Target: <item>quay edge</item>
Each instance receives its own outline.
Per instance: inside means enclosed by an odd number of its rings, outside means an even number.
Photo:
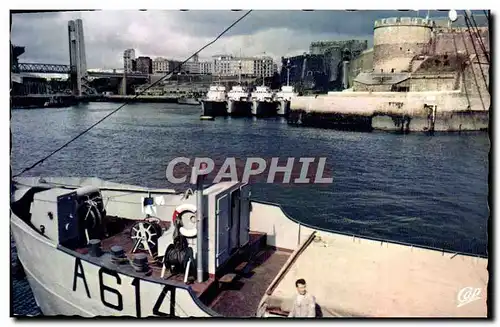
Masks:
[[[11,106],[15,109],[40,108],[57,107],[67,107],[77,105],[80,103],[97,102],[112,102],[121,103],[125,102],[132,103],[178,103],[178,97],[164,96],[151,96],[143,95],[139,96],[131,95],[123,96],[125,95],[90,95],[78,96],[63,94],[37,94],[39,95],[17,96],[11,96],[12,103]]]
[[[374,130],[405,132],[451,132],[474,131],[487,131],[489,127],[489,115],[490,99],[475,97],[466,98],[458,92],[410,92],[406,93],[384,92],[331,92],[327,95],[294,97],[291,102],[290,114],[288,118],[288,123],[293,125],[359,131],[376,131]]]

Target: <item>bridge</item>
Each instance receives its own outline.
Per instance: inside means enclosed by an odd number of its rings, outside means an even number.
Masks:
[[[101,77],[106,78],[121,78],[120,93],[126,95],[127,89],[127,79],[149,81],[149,75],[144,73],[136,72],[125,73],[111,72],[102,72],[90,71],[87,69],[84,37],[83,32],[83,23],[81,19],[77,19],[68,21],[69,62],[69,65],[40,63],[18,63],[18,56],[24,53],[24,47],[18,47],[14,46],[14,50],[19,49],[14,53],[13,64],[10,69],[12,73],[11,78],[15,83],[22,83],[22,73],[40,73],[65,74],[69,75],[70,88],[73,95],[79,97],[83,95],[96,94],[97,92],[89,83],[91,77],[97,78]]]
[[[18,63],[18,65],[12,65],[12,72],[25,73],[45,73],[66,74],[70,74],[71,70],[70,65],[53,64],[37,63]],[[120,78],[124,76],[124,73],[112,72],[99,72],[88,70],[87,72],[88,76],[97,77],[109,77],[107,78],[115,77]],[[149,76],[146,74],[139,72],[133,72],[125,74],[127,77],[134,78],[142,78],[147,79]]]

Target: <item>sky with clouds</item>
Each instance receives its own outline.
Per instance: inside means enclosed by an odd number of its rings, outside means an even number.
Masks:
[[[26,47],[26,51],[20,58],[20,62],[34,62],[60,64],[69,64],[69,56],[67,26],[68,20],[80,18],[83,20],[87,62],[88,68],[101,68],[106,69],[123,68],[123,51],[128,48],[135,48],[136,55],[146,55],[153,58],[159,56],[181,60],[186,58],[210,41],[245,12],[239,12],[215,10],[207,11],[159,11],[155,10],[145,11],[117,10],[113,11],[41,13],[15,14],[12,19],[11,43]],[[427,11],[285,11],[255,10],[215,43],[200,54],[202,60],[221,53],[248,56],[267,54],[277,59],[283,56],[299,54],[308,51],[310,42],[322,40],[366,39],[372,45],[373,23],[375,19],[400,16],[418,16],[425,17]],[[431,17],[440,17],[447,16],[446,12],[431,11]]]

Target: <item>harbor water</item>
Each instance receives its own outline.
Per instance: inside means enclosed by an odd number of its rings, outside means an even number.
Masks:
[[[200,108],[173,104],[137,104],[128,105],[42,164],[26,174],[26,176],[93,176],[108,180],[154,187],[174,187],[167,182],[165,171],[169,161],[176,157],[265,157],[325,157],[332,168],[333,184],[326,186],[312,185],[257,184],[252,186],[252,197],[271,202],[280,203],[288,214],[302,222],[336,231],[487,256],[488,200],[488,180],[490,143],[487,132],[438,134],[433,136],[423,134],[363,133],[289,126],[283,119],[219,118],[214,121],[199,121]],[[16,173],[40,159],[115,109],[118,104],[108,103],[90,103],[69,108],[13,110],[11,124],[13,146],[11,159],[12,171]],[[14,315],[38,314],[26,280],[13,280]]]

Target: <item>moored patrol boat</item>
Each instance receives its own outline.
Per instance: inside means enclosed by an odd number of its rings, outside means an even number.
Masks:
[[[227,104],[228,111],[229,116],[239,116],[248,117],[252,116],[252,103],[250,99],[251,93],[246,86],[238,85],[234,85],[228,94],[228,106]]]
[[[252,113],[251,105],[252,107],[251,97],[251,93],[247,86],[243,86],[241,82],[241,73],[242,65],[241,60],[238,62],[239,66],[238,85],[233,86],[228,95],[228,103],[227,105],[228,115],[232,116],[236,116],[251,117]]]
[[[262,85],[263,86],[257,86],[255,90],[251,93],[252,107],[252,115],[258,117],[267,117],[276,116],[278,108],[278,104],[275,98],[275,94],[270,87]]]
[[[201,100],[202,106],[202,116],[211,116],[209,117],[226,116],[227,114],[227,96],[226,87],[222,85],[216,84],[218,85],[211,85],[205,97]]]
[[[276,98],[278,103],[278,107],[277,114],[280,116],[288,116],[288,115],[290,111],[290,105],[293,97],[297,96],[297,95],[294,91],[294,90],[293,86],[285,85],[287,86],[282,86],[280,91],[276,94]]]
[[[290,85],[289,81],[290,79],[290,72],[291,64],[289,58],[286,65],[287,73],[287,84],[281,87],[280,91],[276,94],[276,98],[278,102],[278,112],[277,112],[279,116],[288,116],[290,110],[290,106],[292,98],[298,96],[294,91],[294,87]]]
[[[35,298],[44,315],[115,316],[226,317],[279,317],[287,315],[295,296],[295,279],[305,278],[309,290],[317,299],[317,316],[410,317],[485,317],[487,312],[488,259],[473,256],[325,231],[299,222],[287,215],[279,205],[250,199],[250,186],[244,183],[222,182],[203,189],[199,183],[196,191],[178,192],[166,189],[153,189],[109,182],[94,178],[28,178],[15,178],[11,202],[11,228],[19,256]]]

